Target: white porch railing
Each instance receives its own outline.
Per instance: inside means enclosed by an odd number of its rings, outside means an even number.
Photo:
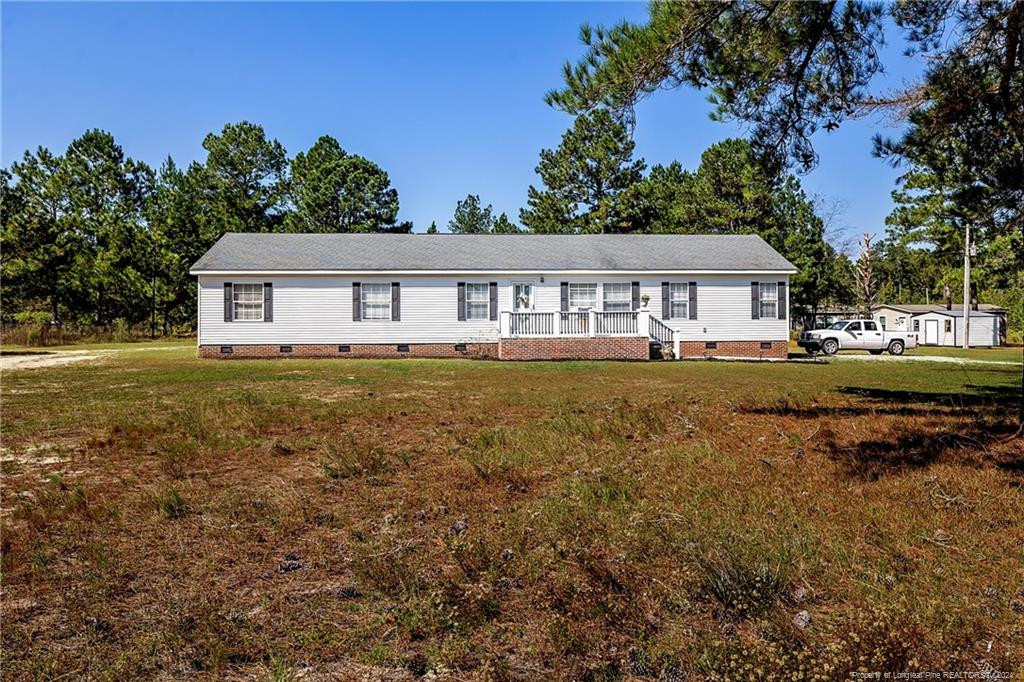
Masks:
[[[512,312],[503,314],[502,327],[502,335],[505,336],[505,330],[504,317],[508,316],[508,336],[556,336],[556,327],[555,312]]]
[[[598,312],[595,318],[597,335],[630,336],[637,336],[640,328],[637,323],[638,319],[639,311],[630,311],[626,312]]]
[[[549,337],[572,336],[576,337],[613,336],[649,336],[651,315],[648,310],[613,312],[589,310],[591,311],[549,312],[521,312],[501,311],[501,334],[504,338],[529,336],[536,337]]]
[[[649,336],[653,339],[659,342],[664,346],[669,347],[673,346],[674,331],[661,320],[651,315],[650,319]]]
[[[560,335],[569,336],[589,336],[591,327],[590,322],[590,313],[586,311],[573,311],[569,312],[559,312],[559,331]]]

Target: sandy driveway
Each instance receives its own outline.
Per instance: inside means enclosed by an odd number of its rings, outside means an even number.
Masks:
[[[848,355],[838,354],[827,358],[827,360],[853,360],[899,362],[911,361],[956,364],[979,364],[988,365],[1021,366],[1021,362],[998,360],[990,360],[945,356],[921,355],[904,355],[900,356],[882,355]],[[820,359],[826,359],[821,356],[816,357]]]
[[[36,351],[19,354],[8,354],[0,355],[0,371],[53,367],[86,361],[94,361],[109,354],[114,351],[62,350],[60,351]]]

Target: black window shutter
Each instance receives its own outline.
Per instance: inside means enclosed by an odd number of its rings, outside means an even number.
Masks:
[[[401,318],[400,313],[400,282],[391,282],[391,317],[392,321],[400,321]]]
[[[631,282],[631,292],[632,310],[640,310],[640,282]]]
[[[560,282],[560,310],[566,313],[569,309],[569,282]]]
[[[273,322],[273,284],[267,281],[263,286],[264,322]]]
[[[489,282],[489,319],[495,322],[498,318],[498,286],[497,282]]]
[[[466,321],[466,282],[458,282],[457,285],[458,311],[458,321]]]
[[[232,282],[224,282],[224,322],[233,322],[233,298],[232,300],[233,292]]]
[[[787,317],[787,305],[786,282],[782,281],[778,282],[777,289],[778,305],[777,303],[778,319],[785,320]]]
[[[352,317],[353,321],[361,321],[361,286],[359,282],[352,282]]]
[[[698,319],[697,304],[697,282],[688,282],[688,313],[689,319],[694,320]]]
[[[662,282],[661,285],[662,313],[662,318],[665,320],[671,319],[670,282]]]
[[[751,311],[752,319],[760,319],[760,305],[759,282],[751,282],[751,304],[752,306]]]

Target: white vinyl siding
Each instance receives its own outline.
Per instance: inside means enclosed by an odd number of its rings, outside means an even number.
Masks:
[[[674,282],[670,284],[670,304],[671,318],[676,319],[688,319],[688,314],[689,290],[688,283],[682,282]]]
[[[570,309],[585,308],[597,308],[597,287],[596,283],[569,283],[569,305]]]
[[[237,283],[232,285],[233,320],[238,321],[263,321],[263,283]]]
[[[760,308],[760,318],[765,319],[777,319],[778,315],[778,287],[776,282],[762,282],[759,286]]]
[[[627,312],[632,309],[631,300],[631,283],[627,282],[603,283],[603,310],[609,312]]]
[[[262,344],[433,343],[496,342],[499,335],[499,321],[481,320],[458,321],[458,282],[467,280],[462,275],[381,275],[376,281],[366,275],[252,275],[221,276],[205,275],[199,276],[200,345]],[[787,340],[788,320],[750,320],[750,282],[756,275],[696,274],[682,277],[677,273],[579,275],[544,271],[534,280],[533,303],[535,312],[551,312],[560,310],[560,282],[569,282],[574,303],[596,308],[598,292],[594,282],[640,282],[640,293],[649,297],[651,315],[660,319],[661,282],[684,280],[697,282],[700,299],[700,321],[674,317],[666,322],[685,340],[708,341],[748,340],[752,341]],[[224,322],[223,283],[274,283],[274,323],[266,325]],[[401,320],[352,320],[352,281],[366,285],[378,282],[388,289],[392,280],[401,282]],[[523,278],[481,273],[480,280],[498,281],[499,312],[512,310],[512,283]],[[771,277],[783,282],[787,275],[772,273]],[[580,288],[590,293],[581,300]],[[975,333],[972,317],[972,339]]]
[[[485,320],[489,319],[489,285],[486,283],[466,283],[466,320]]]
[[[362,308],[361,315],[363,320],[391,320],[391,283],[362,283],[361,288],[361,302]]]

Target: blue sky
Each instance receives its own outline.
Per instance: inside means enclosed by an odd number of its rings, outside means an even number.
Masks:
[[[348,151],[364,155],[386,168],[401,199],[401,216],[423,232],[433,219],[444,228],[458,199],[472,192],[516,220],[532,182],[540,148],[555,147],[572,118],[543,104],[543,92],[560,84],[561,63],[583,53],[577,37],[580,24],[644,19],[646,8],[643,3],[385,3],[379,4],[277,3],[2,3],[2,165],[7,166],[27,149],[42,145],[58,152],[89,127],[110,130],[129,155],[157,166],[168,153],[181,163],[203,158],[202,137],[229,121],[252,120],[284,144],[290,155],[309,147],[322,134],[334,135]],[[870,155],[870,137],[884,122],[870,120],[845,123],[838,131],[815,138],[821,165],[802,179],[807,190],[844,209],[837,224],[846,238],[883,231],[896,171]],[[637,107],[636,152],[650,164],[678,161],[693,169],[703,149],[718,140],[744,132],[735,125],[710,122],[704,92],[683,90],[658,93]],[[877,84],[897,86],[916,72],[915,64],[900,56],[899,39],[884,54],[891,70]]]

